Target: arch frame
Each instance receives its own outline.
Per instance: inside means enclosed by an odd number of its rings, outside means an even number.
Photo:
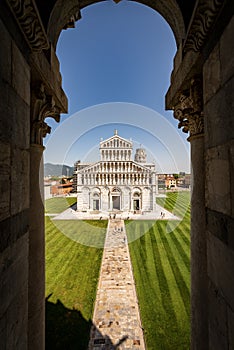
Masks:
[[[71,0],[67,0],[66,2],[62,0],[57,0],[55,3],[50,15],[47,30],[47,34],[54,48],[56,48],[58,39],[60,34],[63,29],[66,29],[71,27],[75,27],[75,22],[81,18],[81,13],[82,9],[90,5],[91,5],[103,2],[105,0],[98,0],[94,1],[86,0],[82,0],[78,3],[77,1]],[[185,28],[184,19],[182,13],[178,4],[176,0],[163,0],[159,1],[147,0],[129,0],[129,1],[134,1],[141,4],[151,8],[160,14],[166,21],[169,25],[173,32],[177,46],[177,48],[181,44],[185,37]]]

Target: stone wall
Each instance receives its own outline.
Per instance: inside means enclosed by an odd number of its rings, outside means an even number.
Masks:
[[[0,161],[1,167],[0,186],[1,190],[0,203],[0,250],[0,288],[0,349],[27,349],[28,300],[28,240],[29,218],[29,169],[30,161],[29,146],[30,124],[30,68],[24,56],[8,32],[2,21],[0,19],[0,41],[1,45],[0,56],[0,92],[1,96],[0,109],[1,122],[0,143]]]
[[[203,68],[205,133],[206,194],[207,246],[208,274],[209,320],[209,343],[210,349],[230,349],[234,348],[234,234],[234,219],[233,221],[234,207],[233,203],[234,197],[233,166],[234,158],[234,120],[233,116],[234,110],[234,47],[233,43],[234,23],[234,18],[232,18],[221,37],[206,61]]]

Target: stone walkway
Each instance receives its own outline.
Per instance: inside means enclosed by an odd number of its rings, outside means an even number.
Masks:
[[[91,330],[89,346],[88,350],[98,350],[102,349],[109,350],[119,349],[132,350],[144,350],[145,348],[136,293],[126,235],[124,221],[119,219],[109,220],[105,244],[95,305],[93,320],[93,326]]]

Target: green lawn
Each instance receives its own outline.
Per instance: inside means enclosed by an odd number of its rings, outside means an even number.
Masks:
[[[182,218],[185,216],[189,221],[190,219],[190,192],[186,191],[182,191],[180,192],[173,192],[167,193],[167,197],[165,198],[157,198],[156,200],[157,204],[158,204],[163,207],[169,211]]]
[[[76,197],[52,197],[54,198],[47,199],[45,202],[45,212],[48,213],[60,213],[67,209],[76,203],[77,199]]]
[[[168,193],[167,198],[158,198],[156,202],[182,218],[182,222],[166,221],[128,221],[126,226],[129,242],[130,251],[136,283],[142,321],[148,350],[178,350],[189,349],[190,325],[190,233],[190,223],[189,193]],[[107,224],[107,221],[82,221],[74,220],[52,221],[46,216],[46,294],[48,298],[46,302],[46,349],[62,350],[67,349],[86,349],[88,341],[99,273]],[[64,207],[64,197],[62,203],[60,198],[46,201],[47,211],[58,213],[71,205],[74,198],[65,198],[69,200]]]
[[[128,237],[130,242],[129,246],[136,284],[141,315],[147,347],[147,350],[152,350],[189,349],[190,329],[190,208],[188,208],[189,194],[188,192],[181,193],[168,193],[166,200],[161,197],[156,202],[184,219],[175,227],[175,222],[161,221],[154,222],[150,221],[135,221],[126,226]],[[134,237],[140,237],[134,241]],[[168,229],[171,225],[172,231]],[[145,232],[144,236],[141,232]]]
[[[107,221],[94,221],[91,225],[87,222],[77,221],[57,221],[53,223],[47,216],[45,219],[46,227],[46,335],[46,349],[62,350],[67,349],[71,350],[80,349],[86,349],[87,347],[96,292],[103,250],[97,246],[103,246],[106,232]],[[88,241],[86,238],[86,245],[79,243],[79,236],[86,236],[89,234]],[[57,208],[55,203],[53,203],[57,213]]]

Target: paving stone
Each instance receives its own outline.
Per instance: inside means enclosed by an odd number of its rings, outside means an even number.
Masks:
[[[135,287],[127,241],[127,238],[123,220],[119,219],[111,219],[109,221],[104,250],[99,280],[93,319],[93,325],[90,335],[89,350],[106,349],[130,349],[145,350],[145,347]]]

